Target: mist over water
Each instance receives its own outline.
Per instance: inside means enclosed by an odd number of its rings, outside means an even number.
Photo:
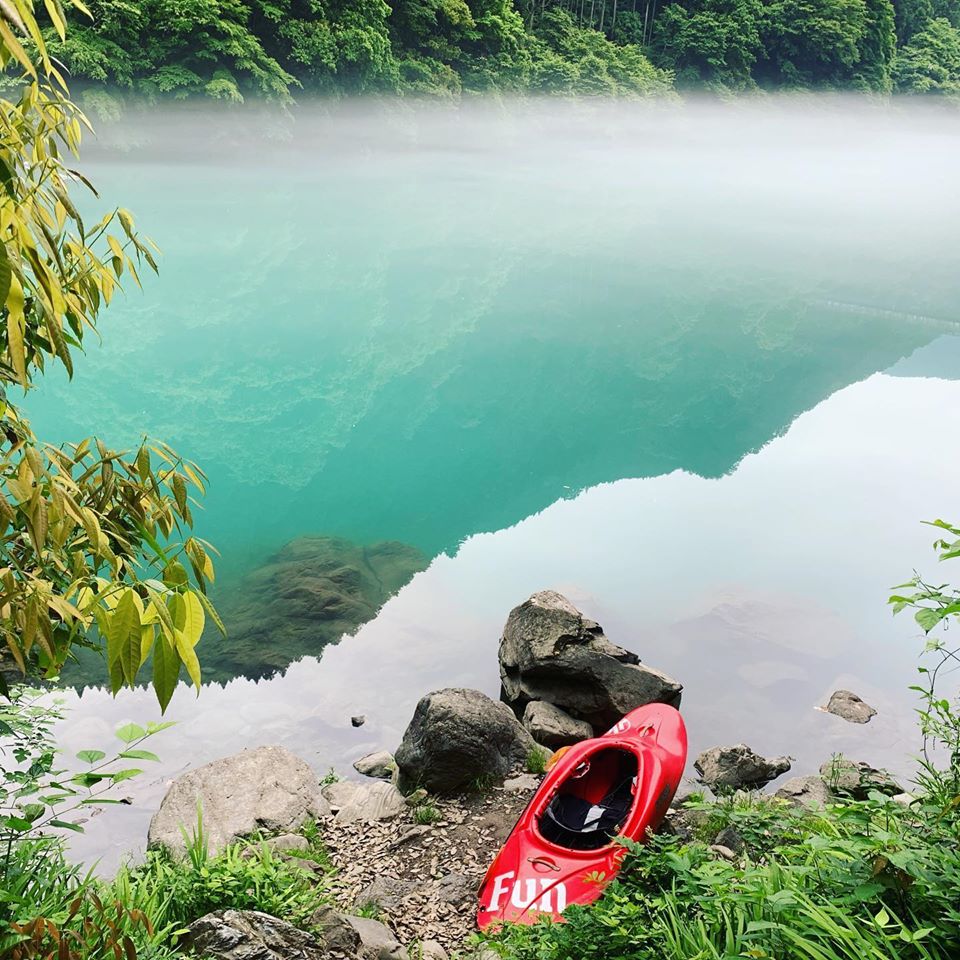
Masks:
[[[115,445],[159,435],[206,468],[212,484],[199,527],[225,553],[217,586],[225,612],[249,573],[296,536],[340,537],[357,547],[397,540],[413,555],[402,588],[357,634],[318,654],[332,637],[318,630],[280,648],[273,610],[256,636],[239,623],[225,646],[203,639],[211,676],[263,676],[176,694],[168,714],[182,722],[156,745],[165,760],[155,782],[132,786],[137,804],[93,820],[76,850],[87,856],[136,846],[172,772],[259,742],[284,742],[322,770],[397,742],[419,696],[436,686],[471,685],[497,695],[496,645],[508,610],[538,588],[562,589],[618,641],[682,680],[692,749],[744,739],[760,751],[794,754],[801,774],[840,748],[902,769],[913,746],[908,685],[918,646],[910,622],[889,620],[886,587],[933,563],[923,519],[955,515],[960,467],[938,451],[960,426],[960,276],[955,266],[960,237],[960,115],[919,104],[768,98],[731,104],[302,104],[286,119],[260,110],[169,109],[103,127],[84,164],[107,204],[122,203],[164,250],[160,276],[112,305],[72,384],[53,374],[27,403],[39,434],[56,440],[96,433]],[[149,720],[157,713],[148,690],[110,696],[89,688],[72,703],[67,748],[95,747],[121,719]],[[860,730],[813,710],[837,686],[852,687],[881,710]],[[271,668],[252,672],[226,656],[232,642],[255,661],[259,642]],[[351,712],[370,717],[359,732],[348,725]]]

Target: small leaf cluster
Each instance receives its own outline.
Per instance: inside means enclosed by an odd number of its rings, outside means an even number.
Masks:
[[[29,838],[44,837],[57,828],[83,833],[82,821],[95,807],[122,802],[107,796],[112,788],[142,773],[142,768],[130,765],[130,761],[158,761],[156,754],[141,747],[143,742],[169,727],[170,723],[151,723],[144,727],[131,723],[122,726],[115,732],[123,747],[111,755],[100,749],[81,750],[76,756],[85,769],[71,770],[62,767],[53,744],[53,725],[62,718],[56,705],[41,692],[15,687],[7,703],[0,705],[0,753],[3,763],[0,773],[0,850]],[[0,860],[0,880],[4,875],[4,862]]]

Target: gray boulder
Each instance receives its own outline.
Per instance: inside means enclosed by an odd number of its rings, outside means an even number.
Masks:
[[[605,730],[632,709],[651,702],[662,702],[679,705],[682,685],[657,670],[640,664],[636,655],[610,642],[598,624],[586,618],[563,596],[553,591],[543,591],[532,596],[509,613],[499,648],[502,699],[522,718],[530,701],[545,701],[559,707],[574,718],[585,721],[597,732]]]
[[[338,810],[334,819],[339,822],[376,821],[391,819],[397,816],[407,808],[403,796],[390,782],[379,781],[372,783],[359,785],[344,805]]]
[[[194,954],[214,960],[326,960],[326,951],[314,937],[284,921],[265,913],[245,910],[224,910],[206,915],[190,924],[186,938]]]
[[[392,755],[386,751],[379,751],[365,756],[354,762],[354,769],[359,773],[365,776],[387,780],[391,779],[396,770],[396,764]]]
[[[872,717],[876,715],[877,711],[865,702],[856,694],[847,690],[838,690],[833,693],[824,709],[825,711],[840,717],[850,722],[863,724],[869,722]]]
[[[820,769],[820,774],[830,792],[844,795],[861,800],[867,799],[870,792],[876,791],[889,796],[894,796],[903,792],[903,787],[886,772],[873,767],[863,761],[852,761],[842,756],[836,756],[822,765]]]
[[[769,759],[760,756],[743,743],[728,747],[715,747],[705,751],[697,757],[694,766],[702,781],[716,794],[729,793],[740,789],[747,790],[760,788],[790,769],[792,763],[788,757]]]
[[[185,843],[181,826],[189,832],[196,827],[199,803],[204,830],[211,852],[217,852],[231,842],[259,831],[273,833],[295,831],[307,818],[327,815],[331,810],[322,796],[317,777],[306,762],[281,746],[264,746],[215,761],[187,772],[173,782],[149,826],[148,846],[164,847],[174,856],[185,855]]]
[[[420,700],[395,757],[398,766],[401,787],[423,787],[435,793],[452,793],[487,777],[502,779],[535,747],[534,741],[506,706],[475,690],[448,688],[427,695]]]
[[[816,775],[793,777],[784,782],[775,793],[776,797],[786,800],[793,804],[809,807],[824,807],[831,801],[831,794],[822,778]]]
[[[576,719],[558,707],[545,701],[534,700],[527,703],[522,720],[524,726],[537,742],[553,749],[578,742],[593,736],[592,726],[585,721]]]

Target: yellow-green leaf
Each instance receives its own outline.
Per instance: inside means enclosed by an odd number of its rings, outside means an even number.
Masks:
[[[193,591],[180,594],[174,594],[171,598],[168,606],[176,634],[184,637],[191,647],[195,646],[202,636],[205,620],[203,607]]]
[[[201,683],[201,674],[199,661],[193,647],[184,635],[178,631],[175,635],[175,642],[176,650],[188,673],[195,687],[199,691]]]
[[[162,634],[156,640],[153,650],[153,684],[162,712],[166,709],[179,679],[181,661],[175,649]]]

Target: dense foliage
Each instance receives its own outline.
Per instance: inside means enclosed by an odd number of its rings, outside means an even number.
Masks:
[[[299,93],[399,93],[450,97],[471,91],[534,92],[635,97],[661,93],[673,87],[726,91],[765,88],[820,88],[955,94],[960,36],[960,0],[179,0],[93,0],[90,20],[75,13],[70,37],[63,41],[50,31],[51,47],[76,77],[96,86],[96,100],[106,109],[110,89],[145,95],[206,96],[236,103],[251,95],[287,100]]]
[[[749,957],[765,960],[948,960],[960,952],[960,830],[956,814],[944,817],[941,808],[919,802],[909,808],[877,793],[870,800],[841,800],[818,815],[796,811],[783,802],[749,798],[712,804],[698,840],[658,837],[627,862],[626,872],[595,907],[568,910],[567,924],[513,928],[493,943],[499,953],[514,960],[613,958],[624,960],[679,960]],[[734,830],[745,842],[744,852],[731,862],[709,848],[720,829]]]
[[[141,667],[150,661],[158,699],[165,708],[183,666],[199,690],[200,668],[195,649],[207,613],[220,622],[206,595],[206,584],[214,578],[209,545],[192,536],[191,491],[203,492],[203,473],[162,444],[144,441],[136,450],[115,452],[96,439],[56,448],[37,439],[11,398],[16,390],[28,391],[47,366],[60,363],[71,376],[76,353],[96,330],[98,315],[128,277],[139,286],[138,267],[156,265],[150,243],[138,236],[129,211],[114,209],[92,226],[84,222],[69,191],[87,180],[68,165],[77,152],[86,119],[73,103],[36,20],[30,0],[0,4],[0,66],[17,78],[13,99],[0,98],[0,693],[6,692],[6,676],[13,668],[23,675],[55,676],[76,645],[94,645],[104,650],[112,689],[134,684]],[[46,13],[56,42],[64,43],[65,15],[57,0],[46,0]]]

